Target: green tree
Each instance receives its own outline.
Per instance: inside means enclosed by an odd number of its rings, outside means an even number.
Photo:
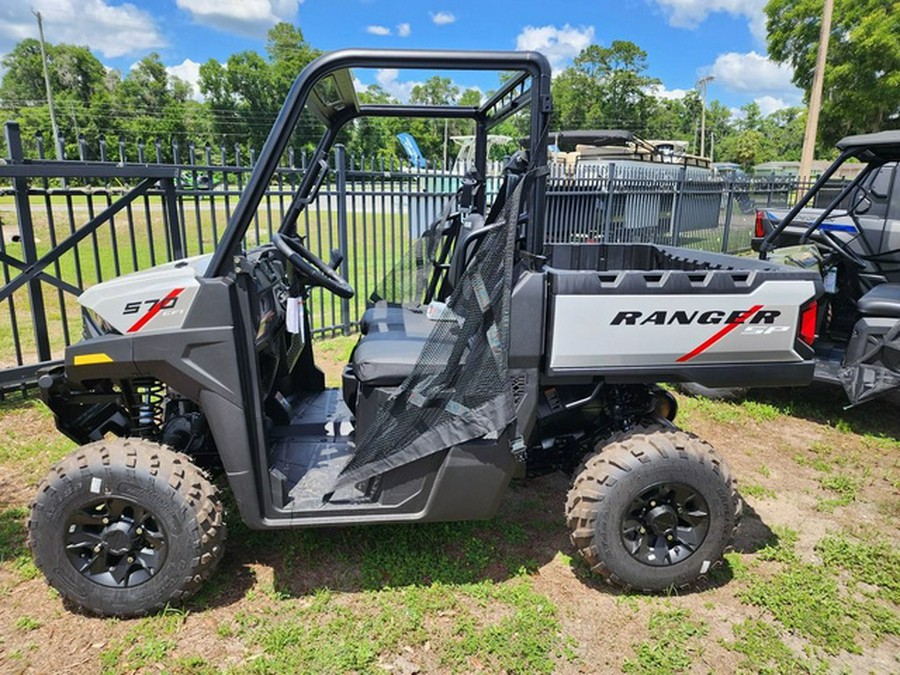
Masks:
[[[555,128],[562,129],[589,128],[622,128],[640,132],[646,129],[657,101],[648,91],[660,81],[644,74],[647,68],[647,53],[632,42],[616,40],[607,47],[589,45],[576,58],[572,67],[565,69],[553,82],[552,89],[557,110]]]
[[[410,132],[416,139],[420,149],[427,158],[435,158],[443,156],[445,142],[445,133],[449,136],[449,123],[439,119],[411,119],[408,123]],[[410,103],[424,105],[447,105],[456,103],[460,95],[460,88],[449,78],[435,75],[423,83],[414,86],[411,91],[410,98]],[[448,142],[448,161],[452,159],[449,155],[449,138]]]
[[[396,158],[399,148],[395,139],[395,135],[400,132],[404,122],[395,118],[369,117],[361,117],[353,121],[347,128],[341,140],[346,145],[348,152],[358,160],[365,158],[370,161],[378,157]],[[373,84],[366,89],[358,92],[358,98],[362,104],[383,104],[396,103],[396,99],[392,97],[379,85]]]
[[[281,21],[268,31],[266,47],[267,59],[253,51],[243,51],[231,55],[224,64],[212,59],[200,66],[199,86],[206,99],[215,135],[229,144],[238,143],[258,150],[266,140],[271,126],[292,84],[302,69],[320,53],[306,41],[300,28]],[[321,128],[309,117],[304,115],[300,120],[293,145],[297,149],[310,144]]]
[[[742,132],[738,134],[735,140],[735,153],[734,157],[736,161],[748,169],[754,165],[765,160],[766,144],[766,137],[759,131],[751,129]]]
[[[650,87],[660,84],[660,80],[643,75],[647,68],[647,53],[631,41],[614,40],[608,48],[590,45],[575,58],[575,68],[600,84],[601,98],[603,113],[607,119],[619,127],[644,129],[654,100],[648,92]]]
[[[602,101],[601,86],[599,82],[577,69],[569,67],[553,80],[551,87],[555,106],[553,124],[554,130],[572,130],[606,126]]]
[[[67,155],[71,156],[77,153],[77,135],[83,133],[89,142],[95,141],[100,129],[109,123],[102,104],[118,83],[118,76],[107,76],[105,68],[87,47],[64,44],[55,45],[49,44],[47,50],[49,75],[54,95],[61,136],[68,141]],[[2,63],[6,71],[0,84],[0,100],[7,113],[19,119],[24,136],[28,138],[41,131],[49,142],[51,128],[42,67],[39,41],[29,38],[20,42],[3,59]]]
[[[52,88],[64,100],[76,101],[86,106],[98,89],[104,87],[105,68],[87,47],[65,44],[47,45],[48,69]],[[0,85],[0,97],[9,104],[45,102],[46,96],[39,42],[31,37],[18,43],[1,61],[6,70]]]
[[[774,112],[764,119],[762,125],[762,132],[768,140],[771,153],[770,160],[795,161],[800,161],[806,121],[805,109],[798,107],[791,107]]]
[[[845,134],[869,132],[900,127],[900,11],[894,0],[835,0],[827,66],[824,75],[823,102],[819,128],[821,145],[828,149]],[[790,64],[794,71],[793,82],[805,92],[808,99],[813,77],[821,23],[823,0],[770,0],[766,6],[769,54],[778,62]]]
[[[154,52],[140,60],[130,71],[117,88],[112,98],[110,132],[121,134],[132,144],[140,140],[148,141],[159,140],[163,144],[167,159],[173,142],[187,140],[188,132],[186,112],[186,104],[190,90],[186,83],[169,76],[158,54]]]
[[[755,101],[741,106],[740,110],[743,114],[737,121],[736,126],[739,131],[749,131],[747,130],[761,131],[763,124],[763,116],[759,106]]]
[[[271,66],[271,81],[274,88],[274,95],[282,100],[286,97],[290,87],[303,68],[322,52],[315,49],[306,41],[300,28],[285,22],[280,22],[268,31],[267,38],[266,50]]]

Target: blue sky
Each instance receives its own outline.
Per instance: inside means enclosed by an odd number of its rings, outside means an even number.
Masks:
[[[117,0],[7,0],[0,9],[0,54],[5,53],[21,38],[38,35],[31,7],[42,12],[47,41],[87,44],[106,65],[125,71],[139,58],[156,50],[173,73],[195,83],[199,64],[211,58],[224,60],[233,52],[248,49],[263,51],[266,30],[281,19],[299,25],[310,44],[325,50],[354,46],[409,48],[536,49],[547,54],[556,69],[565,67],[583,46],[592,43],[607,45],[613,40],[631,40],[648,52],[649,74],[662,80],[661,95],[677,96],[694,87],[699,76],[714,75],[708,94],[734,109],[755,99],[766,113],[801,102],[800,93],[790,83],[790,70],[766,58],[764,0],[571,0],[553,2],[522,0],[405,0],[134,0],[128,3]],[[394,94],[403,97],[422,73],[379,72],[359,75],[363,83],[378,81]],[[460,84],[489,88],[493,83],[462,74]]]

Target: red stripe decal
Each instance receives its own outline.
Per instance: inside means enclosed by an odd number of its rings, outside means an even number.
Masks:
[[[689,352],[675,360],[680,363],[688,361],[705,351],[723,338],[738,326],[743,323],[762,308],[764,305],[755,305],[737,317],[736,322],[728,324],[708,339]]]
[[[172,290],[169,294],[157,302],[136,322],[126,331],[130,333],[140,331],[162,308],[164,304],[180,295],[184,288],[177,288]]]

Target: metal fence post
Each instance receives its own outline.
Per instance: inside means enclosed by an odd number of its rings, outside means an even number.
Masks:
[[[344,269],[350,269],[349,250],[348,222],[347,187],[346,183],[347,175],[347,166],[344,145],[338,143],[335,147],[335,166],[337,201],[337,214],[339,249],[345,260]],[[344,335],[350,335],[350,300],[346,298],[341,298],[341,314],[342,330]]]
[[[675,202],[673,205],[673,218],[672,241],[671,245],[677,247],[680,239],[682,204],[682,199],[684,195],[685,188],[687,165],[681,166],[677,180],[675,192]]]
[[[610,162],[608,170],[608,187],[606,194],[602,235],[602,241],[605,243],[610,243],[609,236],[611,228],[612,214],[616,180],[616,163]],[[602,200],[602,197],[597,198]]]
[[[165,178],[160,181],[164,191],[164,222],[166,227],[171,248],[171,260],[178,260],[186,257],[186,253],[179,220],[178,200],[175,189],[175,178]]]
[[[12,182],[17,216],[25,266],[32,266],[38,259],[32,217],[28,193],[28,179],[24,177],[13,177]],[[49,361],[51,356],[46,315],[41,281],[36,278],[28,282],[28,291],[37,354],[39,361]],[[22,163],[24,155],[19,126],[17,122],[8,122],[4,125],[10,164]]]
[[[727,184],[727,197],[726,210],[721,251],[724,253],[728,253],[728,248],[731,224],[733,215],[733,211],[735,187],[735,179],[732,177]]]

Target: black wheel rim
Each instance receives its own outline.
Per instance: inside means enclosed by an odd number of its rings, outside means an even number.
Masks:
[[[131,500],[118,497],[96,499],[75,511],[68,520],[65,536],[65,548],[68,559],[81,575],[93,582],[106,587],[128,588],[138,586],[155,576],[164,564],[167,552],[167,538],[164,530],[153,513]]]
[[[703,543],[709,530],[709,510],[705,499],[692,487],[679,483],[661,483],[646,489],[631,502],[624,514],[621,527],[622,541],[630,555],[644,564],[659,567],[677,564],[689,558]]]

